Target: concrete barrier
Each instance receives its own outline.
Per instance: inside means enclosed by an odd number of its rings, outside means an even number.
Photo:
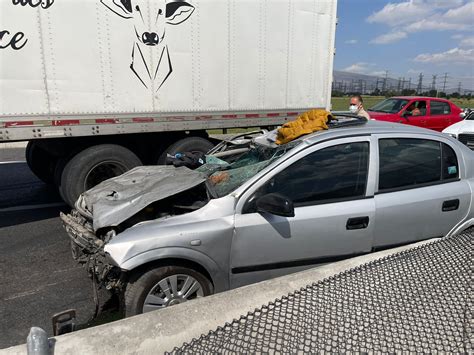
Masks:
[[[73,354],[157,354],[166,352],[223,325],[280,297],[313,283],[347,270],[392,254],[428,243],[438,239],[432,239],[406,246],[370,254],[330,264],[240,288],[178,305],[162,310],[148,313],[99,326],[52,338],[50,342],[54,348],[51,353],[56,355]],[[5,355],[27,354],[27,345],[20,345],[0,350],[0,354]]]

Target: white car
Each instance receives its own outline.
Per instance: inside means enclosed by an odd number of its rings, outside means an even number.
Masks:
[[[456,123],[446,128],[441,132],[448,134],[457,139],[474,151],[474,111],[470,111],[464,120]]]

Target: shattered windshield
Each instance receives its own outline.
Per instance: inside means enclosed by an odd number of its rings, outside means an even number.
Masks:
[[[258,145],[251,147],[249,151],[245,153],[232,163],[228,163],[215,157],[211,156],[206,156],[206,164],[195,170],[208,174],[208,187],[212,190],[211,194],[217,197],[225,196],[240,186],[282,155],[295,146],[298,142],[293,142],[284,146],[272,147]]]

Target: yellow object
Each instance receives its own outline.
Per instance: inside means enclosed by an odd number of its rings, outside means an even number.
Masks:
[[[284,144],[289,142],[303,135],[311,133],[316,131],[328,129],[327,124],[328,120],[332,117],[329,111],[319,109],[316,109],[309,111],[302,114],[296,119],[290,122],[285,123],[278,131],[277,134],[276,144]]]

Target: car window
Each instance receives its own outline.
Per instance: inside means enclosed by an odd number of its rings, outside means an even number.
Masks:
[[[457,158],[455,153],[453,149],[446,144],[442,143],[442,158],[443,164],[442,168],[443,180],[457,179],[459,175],[459,171]]]
[[[408,100],[400,99],[386,99],[376,104],[368,110],[371,111],[375,112],[392,113],[396,113],[400,111],[403,107],[405,107],[408,102]]]
[[[435,101],[431,101],[430,106],[430,114],[433,115],[446,115],[451,113],[451,109],[449,104],[445,102]]]
[[[302,158],[273,177],[255,193],[247,205],[246,212],[255,212],[255,206],[251,203],[258,197],[271,193],[279,193],[292,200],[295,206],[302,206],[365,196],[367,182],[369,153],[369,142],[354,142],[325,148],[312,153]]]
[[[453,179],[458,177],[458,168],[457,159],[454,151],[450,147],[443,143],[431,140],[399,138],[391,139],[379,139],[379,191],[383,192],[389,190],[395,189],[410,188],[431,183],[437,183],[443,180]]]
[[[406,111],[405,112],[411,113],[412,116],[422,116],[426,115],[426,101],[422,100],[418,101],[415,101],[411,103],[406,107]]]

